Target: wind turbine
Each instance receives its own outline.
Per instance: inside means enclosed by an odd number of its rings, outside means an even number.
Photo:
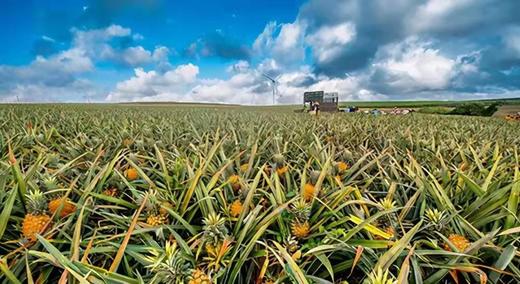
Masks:
[[[275,99],[275,97],[277,92],[277,88],[276,86],[278,83],[279,82],[275,79],[271,77],[264,73],[261,74],[268,79],[271,83],[272,89],[273,98],[272,96],[273,104],[274,105],[276,104]]]

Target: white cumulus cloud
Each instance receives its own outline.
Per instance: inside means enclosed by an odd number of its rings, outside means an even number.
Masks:
[[[312,47],[313,53],[316,60],[322,63],[330,61],[337,57],[347,45],[350,42],[354,39],[356,34],[355,25],[349,22],[345,22],[334,26],[323,26],[313,33],[307,36],[306,39],[307,43]]]

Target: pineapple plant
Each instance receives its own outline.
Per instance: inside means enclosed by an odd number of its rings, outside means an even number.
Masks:
[[[305,238],[309,235],[310,231],[310,227],[309,220],[311,209],[309,205],[303,200],[299,200],[294,203],[292,207],[293,220],[291,223],[291,232],[294,237],[300,239]]]
[[[176,242],[168,240],[165,244],[164,251],[158,250],[152,250],[149,252],[153,255],[147,257],[145,260],[150,263],[147,267],[154,274],[153,278],[148,282],[153,284],[166,283],[170,283],[181,284],[186,283],[190,279],[192,275],[191,271],[193,267],[187,254],[179,249]]]
[[[448,220],[446,217],[446,213],[435,208],[428,208],[425,212],[425,219],[427,223],[431,225],[429,228],[430,232],[439,232],[444,233],[445,229],[445,226]]]
[[[50,223],[51,219],[46,210],[47,206],[47,200],[44,195],[40,190],[36,190],[30,192],[27,196],[27,213],[24,218],[22,224],[22,233],[24,237],[30,241],[36,241],[36,234],[42,234]]]
[[[517,125],[497,119],[425,116],[401,117],[324,114],[317,119],[272,111],[264,113],[243,111],[238,108],[211,111],[161,107],[153,109],[119,106],[109,112],[90,105],[88,112],[81,111],[83,106],[53,106],[54,111],[42,111],[40,106],[0,105],[0,117],[9,122],[0,126],[0,146],[7,150],[0,174],[0,200],[0,256],[0,267],[8,268],[0,280],[8,283],[7,274],[25,281],[28,271],[46,276],[43,282],[58,283],[63,271],[55,266],[40,267],[48,260],[45,254],[20,248],[18,240],[37,233],[48,236],[53,227],[53,246],[67,257],[75,239],[75,224],[82,223],[80,239],[85,263],[95,271],[108,270],[107,263],[114,263],[111,273],[102,275],[82,269],[76,271],[93,282],[196,283],[281,283],[295,280],[289,269],[296,265],[310,281],[317,278],[336,283],[393,283],[411,248],[428,253],[414,255],[408,278],[421,277],[425,283],[454,283],[448,273],[440,280],[438,270],[453,268],[438,265],[454,262],[465,265],[458,272],[460,280],[477,281],[475,269],[482,269],[493,283],[517,283],[520,279],[516,269],[519,259],[512,248],[517,243],[518,211],[517,179],[519,131]],[[388,268],[378,271],[372,267],[389,251],[386,246],[398,243],[405,236],[413,236]],[[474,258],[444,251],[468,252],[476,235],[463,233],[471,231],[485,237],[496,230],[496,234]],[[133,223],[136,227],[126,241],[136,257],[124,257],[117,264],[118,247],[108,250],[107,245],[120,242]],[[36,184],[31,178],[40,174],[51,174],[73,188],[67,200],[62,193],[65,187],[40,178]],[[66,221],[60,218],[69,203],[73,205],[78,199],[87,207],[81,221],[78,214],[69,214]],[[139,165],[151,178],[145,182],[126,182],[140,179],[139,168],[127,171],[131,165]],[[236,220],[245,210],[245,196],[250,197],[251,210],[240,224]],[[42,191],[45,201],[34,202],[35,197],[24,199],[26,193],[34,194],[35,187]],[[507,267],[494,265],[508,250],[511,258]],[[358,258],[352,272],[345,271],[345,262],[354,258]],[[155,193],[144,205],[139,195],[150,190]],[[329,258],[330,268],[320,264],[322,248]],[[35,127],[28,134],[22,125],[31,120]],[[137,139],[126,147],[121,146],[122,140],[129,137]],[[330,143],[321,143],[326,134],[336,138]],[[247,176],[240,169],[247,161],[249,165]],[[139,216],[134,215],[141,204],[144,208]],[[388,194],[391,183],[399,186]],[[333,279],[327,270],[337,271]],[[31,227],[32,232],[24,233],[24,227]],[[239,156],[245,150],[249,158]],[[262,164],[266,173],[258,173]],[[18,231],[9,230],[18,224]]]

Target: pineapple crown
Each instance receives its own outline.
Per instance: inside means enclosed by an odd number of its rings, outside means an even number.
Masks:
[[[389,198],[384,198],[378,202],[379,206],[380,206],[385,210],[389,210],[395,208],[396,204],[396,202]]]
[[[53,190],[59,188],[58,183],[56,180],[56,178],[52,176],[47,176],[43,178],[43,184],[46,190]]]
[[[29,213],[36,215],[41,215],[46,213],[47,205],[47,200],[43,193],[39,190],[36,190],[32,191],[26,195],[27,199],[27,203],[26,206]]]
[[[425,212],[425,218],[429,221],[435,224],[438,224],[446,217],[444,212],[439,210],[435,208],[434,209],[428,208]]]
[[[433,209],[429,208],[425,211],[425,215],[424,217],[426,221],[433,225],[433,229],[438,231],[442,231],[444,228],[444,226],[448,220],[445,212],[443,211],[439,211],[439,210],[435,208]]]
[[[292,206],[292,212],[295,218],[300,222],[304,222],[308,220],[310,216],[311,211],[311,207],[303,200],[297,200]]]
[[[228,234],[228,230],[225,225],[225,219],[218,214],[211,213],[203,220],[204,226],[204,237],[205,241],[216,245],[219,241],[225,240]]]
[[[362,283],[367,284],[392,284],[397,283],[397,282],[389,272],[388,270],[383,271],[379,265],[373,272],[369,274],[368,278]]]
[[[150,283],[186,283],[186,281],[191,275],[191,270],[193,267],[187,255],[182,251],[178,249],[176,242],[170,243],[172,242],[167,241],[165,247],[164,253],[157,251],[152,251],[152,256],[147,257],[147,260],[151,263],[148,267],[151,271],[155,272],[154,278],[158,282],[152,281]]]
[[[48,164],[53,167],[56,167],[59,163],[59,154],[57,153],[52,153],[48,155]]]
[[[144,206],[144,210],[149,213],[152,214],[156,214],[160,208],[160,203],[158,200],[158,195],[157,191],[151,191],[148,197]],[[144,201],[145,194],[143,193],[138,193],[138,196],[136,200],[139,205],[142,205],[145,200]]]
[[[310,179],[312,184],[316,184],[317,180],[318,180],[321,173],[321,172],[317,170],[312,170],[314,171],[311,171],[310,175]]]
[[[274,163],[278,166],[282,166],[284,164],[285,160],[284,156],[281,154],[275,154],[274,156],[273,154],[273,159]]]

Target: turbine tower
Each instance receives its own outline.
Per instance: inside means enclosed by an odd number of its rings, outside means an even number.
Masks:
[[[278,81],[275,79],[271,77],[264,73],[262,73],[263,76],[267,78],[270,82],[272,87],[272,95],[273,105],[277,104],[276,103],[275,98],[277,91],[277,87]]]

